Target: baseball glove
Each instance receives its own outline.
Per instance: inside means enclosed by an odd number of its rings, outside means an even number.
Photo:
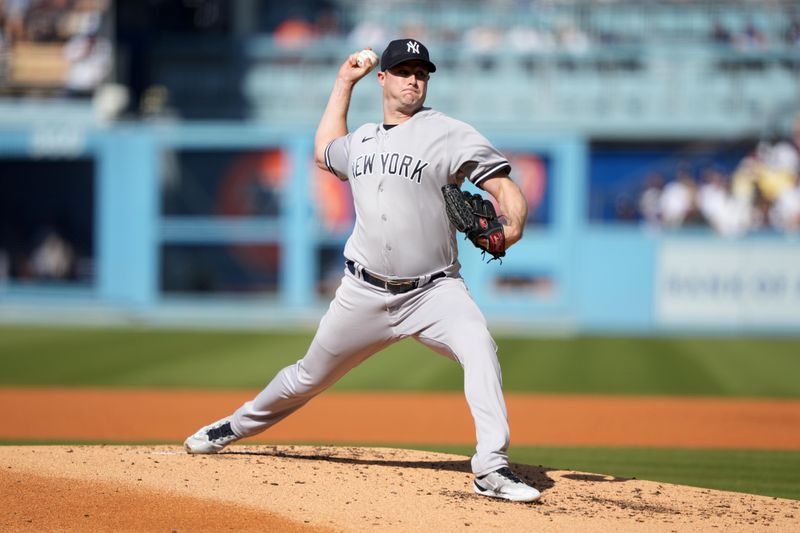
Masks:
[[[502,224],[498,219],[493,204],[479,195],[460,190],[456,184],[448,184],[441,187],[448,217],[458,231],[465,233],[466,237],[478,248],[492,256],[492,260],[502,258],[505,254],[505,238]]]

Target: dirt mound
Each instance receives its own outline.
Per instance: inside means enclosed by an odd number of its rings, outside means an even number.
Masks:
[[[0,446],[0,485],[4,503],[0,507],[0,530],[7,531],[163,530],[168,531],[274,530],[287,531],[438,531],[491,530],[514,531],[608,531],[612,530],[681,531],[796,531],[800,522],[800,502],[789,500],[695,488],[524,465],[513,465],[520,475],[544,493],[539,504],[522,504],[490,499],[472,493],[468,457],[394,449],[284,446],[234,446],[217,456],[190,456],[175,446]]]

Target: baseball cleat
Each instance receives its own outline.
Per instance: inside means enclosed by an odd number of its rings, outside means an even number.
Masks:
[[[184,445],[185,450],[190,454],[212,454],[217,453],[229,444],[239,440],[240,437],[236,436],[231,427],[230,418],[226,417],[202,428],[185,440]]]
[[[532,502],[537,500],[542,495],[538,490],[526,484],[521,480],[507,467],[505,467],[480,477],[476,477],[473,484],[475,492],[481,495],[509,500],[517,502]]]

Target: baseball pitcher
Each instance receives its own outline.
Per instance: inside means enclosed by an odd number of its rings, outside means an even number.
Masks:
[[[464,391],[476,427],[477,445],[471,464],[475,476],[473,490],[481,495],[527,502],[539,499],[540,492],[520,480],[508,467],[509,429],[495,344],[488,330],[486,320],[471,297],[460,274],[456,235],[462,231],[476,246],[496,259],[521,238],[528,206],[518,186],[509,178],[510,166],[505,157],[471,126],[424,106],[430,75],[437,70],[426,47],[415,39],[401,39],[390,42],[381,57],[377,80],[383,92],[383,122],[365,124],[349,133],[346,121],[353,88],[379,61],[372,49],[351,54],[341,66],[315,136],[315,163],[351,186],[356,216],[354,229],[345,246],[342,282],[303,359],[279,372],[254,399],[245,403],[230,416],[200,429],[184,442],[189,454],[216,453],[234,441],[258,434],[291,414],[374,353],[409,336],[462,365],[464,372]],[[465,178],[494,197],[499,207],[499,218],[491,202],[459,189]]]

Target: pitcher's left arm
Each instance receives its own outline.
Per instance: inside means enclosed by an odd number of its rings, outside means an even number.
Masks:
[[[507,249],[522,238],[523,233],[528,214],[528,205],[526,199],[518,185],[508,176],[503,174],[499,174],[482,182],[480,186],[497,200],[499,208],[498,216],[503,224],[506,245]]]

